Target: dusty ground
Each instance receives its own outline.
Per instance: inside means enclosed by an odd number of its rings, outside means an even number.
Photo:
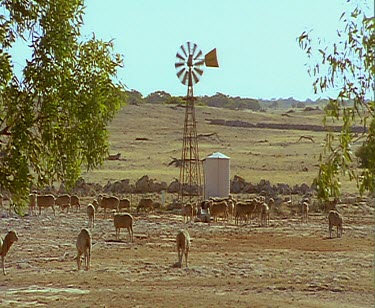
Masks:
[[[166,212],[148,216],[135,214],[135,243],[129,243],[126,230],[122,230],[120,243],[115,241],[115,232],[111,217],[105,220],[100,212],[92,232],[94,244],[90,271],[77,271],[74,259],[76,253],[75,239],[81,228],[88,225],[84,209],[76,214],[60,213],[54,218],[50,209],[38,216],[20,218],[4,216],[1,220],[1,236],[10,228],[18,230],[20,239],[11,249],[6,261],[7,276],[0,275],[0,306],[17,307],[203,307],[374,307],[374,216],[370,215],[364,217],[346,216],[343,237],[329,239],[326,219],[321,214],[315,214],[308,224],[301,224],[297,217],[271,217],[271,226],[261,228],[256,220],[249,225],[236,226],[232,223],[183,223],[182,217],[176,213]],[[187,228],[193,238],[188,268],[173,268],[177,260],[175,237],[179,228]]]

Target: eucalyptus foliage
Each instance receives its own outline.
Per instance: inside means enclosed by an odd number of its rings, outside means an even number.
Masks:
[[[118,68],[122,66],[121,56],[113,52],[113,43],[96,39],[94,35],[86,41],[82,41],[80,30],[83,24],[84,4],[82,0],[4,0],[1,1],[0,26],[0,184],[2,189],[10,193],[16,205],[20,208],[25,202],[31,186],[43,187],[57,180],[65,183],[68,188],[72,186],[81,173],[81,168],[93,169],[102,163],[108,152],[108,140],[107,125],[121,106],[122,85],[114,81]],[[29,46],[30,56],[26,56],[22,71],[16,72],[13,56],[15,47],[21,40]]]
[[[342,124],[342,129],[340,134],[328,131],[324,143],[324,149],[319,158],[320,168],[319,173],[315,181],[319,197],[324,200],[339,196],[341,192],[341,185],[340,178],[348,176],[350,180],[356,181],[360,194],[366,191],[373,192],[375,185],[375,165],[374,152],[371,153],[371,149],[375,149],[374,142],[374,96],[375,86],[374,82],[375,74],[375,17],[367,17],[365,13],[366,9],[360,1],[352,2],[348,1],[351,6],[350,12],[344,12],[340,19],[343,24],[343,28],[337,30],[338,42],[323,46],[321,42],[317,43],[312,37],[312,32],[303,32],[298,39],[300,47],[306,52],[310,60],[309,73],[315,80],[313,84],[315,93],[335,90],[338,94],[331,98],[325,109],[324,124],[329,120],[336,121],[340,120]],[[358,168],[352,148],[353,144],[362,141],[362,146],[370,156],[366,164]],[[357,123],[361,123],[364,129],[363,133],[359,135],[352,132],[352,126]]]

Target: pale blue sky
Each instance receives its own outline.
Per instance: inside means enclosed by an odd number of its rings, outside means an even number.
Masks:
[[[315,35],[330,43],[335,39],[340,17],[347,5],[345,0],[167,0],[86,0],[86,11],[82,33],[86,37],[94,32],[97,38],[108,40],[113,39],[116,52],[124,55],[124,68],[120,69],[117,77],[130,89],[136,89],[145,96],[157,90],[163,90],[175,95],[186,95],[186,87],[177,79],[174,65],[177,51],[180,45],[188,41],[195,42],[205,54],[216,46],[220,68],[206,68],[200,81],[194,88],[195,96],[212,95],[219,92],[235,96],[270,99],[293,97],[300,100],[309,98],[316,99],[312,90],[312,79],[308,76],[306,67],[307,57],[300,48],[296,39],[303,31],[313,29]],[[373,1],[369,1],[370,12],[374,11]]]

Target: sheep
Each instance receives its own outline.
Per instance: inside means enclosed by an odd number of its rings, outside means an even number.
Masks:
[[[306,202],[302,202],[301,206],[302,216],[302,222],[303,222],[307,223],[308,221],[309,207],[309,203],[305,201]]]
[[[265,203],[264,202],[261,206],[261,225],[264,226],[268,226],[269,224],[270,217],[270,213],[269,206]]]
[[[95,198],[92,203],[93,207],[94,205],[95,211],[96,213],[98,210],[99,207],[99,203],[98,202]]]
[[[177,235],[176,239],[176,243],[178,255],[178,263],[179,267],[182,267],[182,261],[183,255],[185,255],[185,259],[186,267],[188,267],[188,257],[190,246],[190,236],[187,230],[180,230]]]
[[[37,205],[39,209],[39,215],[41,215],[41,209],[44,208],[51,207],[53,211],[54,215],[55,215],[55,207],[54,209],[55,201],[55,197],[52,195],[37,195]]]
[[[90,227],[94,227],[95,213],[95,208],[92,204],[88,204],[87,209],[88,221],[88,225],[89,229]]]
[[[104,210],[104,218],[106,218],[107,217],[106,212],[107,209],[114,210],[118,211],[119,207],[120,200],[116,197],[112,196],[113,197],[108,197],[100,195],[98,200],[99,204],[99,206],[103,208]]]
[[[36,210],[36,202],[37,194],[35,193],[30,193],[29,196],[29,215],[34,215]]]
[[[150,198],[142,198],[139,202],[138,206],[137,207],[137,215],[142,208],[145,212],[153,211],[153,200]]]
[[[5,264],[5,258],[9,250],[13,244],[14,242],[18,241],[18,235],[16,231],[10,229],[4,239],[0,238],[0,253],[2,261],[3,274],[6,275]]]
[[[212,199],[210,202],[210,212],[213,217],[215,222],[217,222],[217,217],[219,216],[223,216],[228,222],[228,205],[226,201],[214,202]]]
[[[130,200],[127,198],[122,198],[124,199],[120,199],[119,204],[119,210],[121,213],[121,209],[128,209],[130,212],[131,203],[130,205]]]
[[[129,235],[130,241],[133,242],[133,217],[131,214],[127,213],[123,213],[121,214],[115,214],[114,217],[114,224],[116,232],[116,239],[119,240],[120,233],[120,229],[123,228],[127,228]]]
[[[70,207],[71,209],[71,196],[67,194],[65,194],[57,197],[55,201],[55,205],[60,207],[61,211],[63,211],[66,207],[66,211],[68,214]]]
[[[78,196],[76,195],[72,195],[71,198],[70,205],[71,203],[71,208],[75,208],[75,211],[78,212],[80,211],[80,200]]]
[[[76,258],[78,270],[79,272],[81,265],[81,257],[83,253],[85,265],[85,270],[87,270],[90,268],[91,256],[92,243],[92,239],[90,231],[86,228],[83,228],[78,235],[76,243],[77,252],[77,256]]]
[[[247,200],[244,202],[238,202],[235,207],[234,214],[235,220],[235,224],[239,223],[241,217],[245,219],[246,223],[249,218],[251,222],[251,217],[253,213],[257,211],[257,207],[258,205],[256,200],[254,199],[249,199],[251,200]]]
[[[343,224],[343,218],[341,214],[336,211],[332,210],[331,210],[328,215],[329,229],[330,238],[332,238],[332,232],[333,226],[337,226],[337,237],[341,237],[342,236]]]
[[[184,222],[185,224],[185,219],[186,217],[186,222],[187,224],[188,220],[191,222],[193,218],[193,207],[191,203],[188,203],[183,206],[182,211]]]

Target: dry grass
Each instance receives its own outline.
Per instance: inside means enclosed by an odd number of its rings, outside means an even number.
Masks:
[[[217,133],[211,137],[203,137],[199,139],[200,159],[214,152],[221,152],[231,158],[231,177],[238,175],[253,183],[257,183],[262,179],[269,180],[272,184],[285,183],[292,185],[306,183],[310,186],[318,171],[318,158],[321,151],[325,133],[321,132],[233,127],[213,125],[207,120],[214,119],[237,120],[253,123],[280,123],[322,125],[323,111],[313,111],[307,112],[299,111],[292,113],[288,117],[281,114],[287,110],[281,110],[262,112],[240,111],[198,106],[196,112],[198,134]],[[129,179],[134,182],[144,175],[169,183],[179,176],[179,169],[168,165],[172,157],[181,158],[181,153],[184,117],[185,111],[183,107],[144,104],[139,106],[125,106],[109,126],[110,135],[111,153],[121,153],[121,160],[115,161],[106,161],[101,169],[83,174],[86,181],[104,184],[109,180]],[[344,178],[343,185],[346,192],[355,192],[355,183],[348,183]],[[302,135],[312,137],[315,142],[305,139],[299,140]]]

